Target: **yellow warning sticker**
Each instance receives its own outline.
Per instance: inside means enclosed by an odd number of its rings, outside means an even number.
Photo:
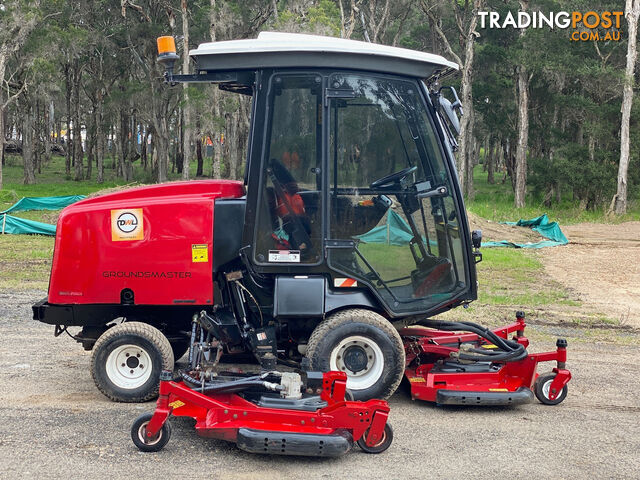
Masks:
[[[208,245],[204,244],[192,244],[192,262],[196,263],[199,262],[208,262]]]
[[[421,377],[410,377],[409,379],[410,383],[422,383],[427,381],[423,378]]]
[[[112,241],[140,240],[144,239],[144,224],[143,211],[140,207],[135,209],[127,209],[111,210],[111,225]]]
[[[489,391],[492,392],[508,392],[508,389],[506,388],[489,388]]]
[[[181,407],[185,405],[185,403],[179,400],[172,401],[174,402],[169,403],[169,407],[176,409]]]

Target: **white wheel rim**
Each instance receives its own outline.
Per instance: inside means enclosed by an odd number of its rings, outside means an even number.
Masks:
[[[553,381],[553,379],[550,379],[543,384],[542,388],[542,392],[545,398],[551,400],[550,395],[550,387]],[[557,398],[559,396],[556,396],[556,400]]]
[[[135,345],[127,344],[118,347],[111,352],[108,357],[106,363],[106,372],[109,379],[115,386],[125,389],[134,389],[144,385],[151,376],[152,370],[152,364],[150,356],[145,349]]]
[[[361,336],[351,336],[342,340],[332,351],[330,357],[330,370],[341,371],[347,373],[347,387],[351,390],[361,390],[366,389],[372,386],[379,380],[382,375],[384,364],[384,357],[380,348],[377,343],[368,338]],[[345,362],[345,353],[354,348],[359,352],[366,352],[366,366],[356,372],[350,370]]]
[[[146,435],[147,428],[149,420],[141,425],[138,431],[138,437],[142,443],[151,446],[157,444],[160,440],[162,436],[162,428],[154,437],[150,438]]]

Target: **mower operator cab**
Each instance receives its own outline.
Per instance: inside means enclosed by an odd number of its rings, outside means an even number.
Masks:
[[[306,316],[321,317],[354,301],[397,320],[416,315],[430,315],[475,298],[475,273],[467,222],[457,184],[452,153],[455,143],[443,114],[433,105],[440,96],[434,89],[437,79],[455,70],[456,65],[434,55],[354,41],[292,34],[261,33],[258,39],[205,44],[190,52],[200,74],[169,77],[169,81],[216,81],[222,89],[253,95],[252,122],[246,174],[247,198],[242,245],[252,272],[269,276],[312,276],[298,279],[299,289],[316,299]],[[280,316],[294,315],[292,310],[274,297],[273,307]],[[315,275],[324,277],[324,283],[316,281]]]

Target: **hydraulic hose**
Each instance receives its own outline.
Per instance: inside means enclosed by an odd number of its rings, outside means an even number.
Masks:
[[[246,390],[253,387],[259,387],[274,391],[283,390],[281,385],[263,380],[265,374],[245,378],[231,381],[209,382],[203,382],[191,376],[187,372],[182,372],[182,378],[188,386],[201,392],[214,393],[234,393]]]
[[[493,350],[474,348],[461,349],[455,354],[460,360],[471,361],[513,362],[526,358],[527,352],[524,346],[518,342],[500,337],[492,331],[487,328],[472,322],[460,321],[462,322],[449,322],[424,319],[417,322],[419,325],[446,331],[465,331],[474,333],[496,346],[499,350]]]

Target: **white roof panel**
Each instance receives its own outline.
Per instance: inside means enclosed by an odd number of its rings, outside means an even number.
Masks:
[[[261,32],[257,39],[248,39],[205,43],[190,51],[190,55],[196,62],[200,70],[218,70],[290,67],[333,67],[358,69],[397,73],[425,78],[439,72],[458,70],[458,65],[438,55],[407,49],[353,40],[313,35],[272,32]]]

